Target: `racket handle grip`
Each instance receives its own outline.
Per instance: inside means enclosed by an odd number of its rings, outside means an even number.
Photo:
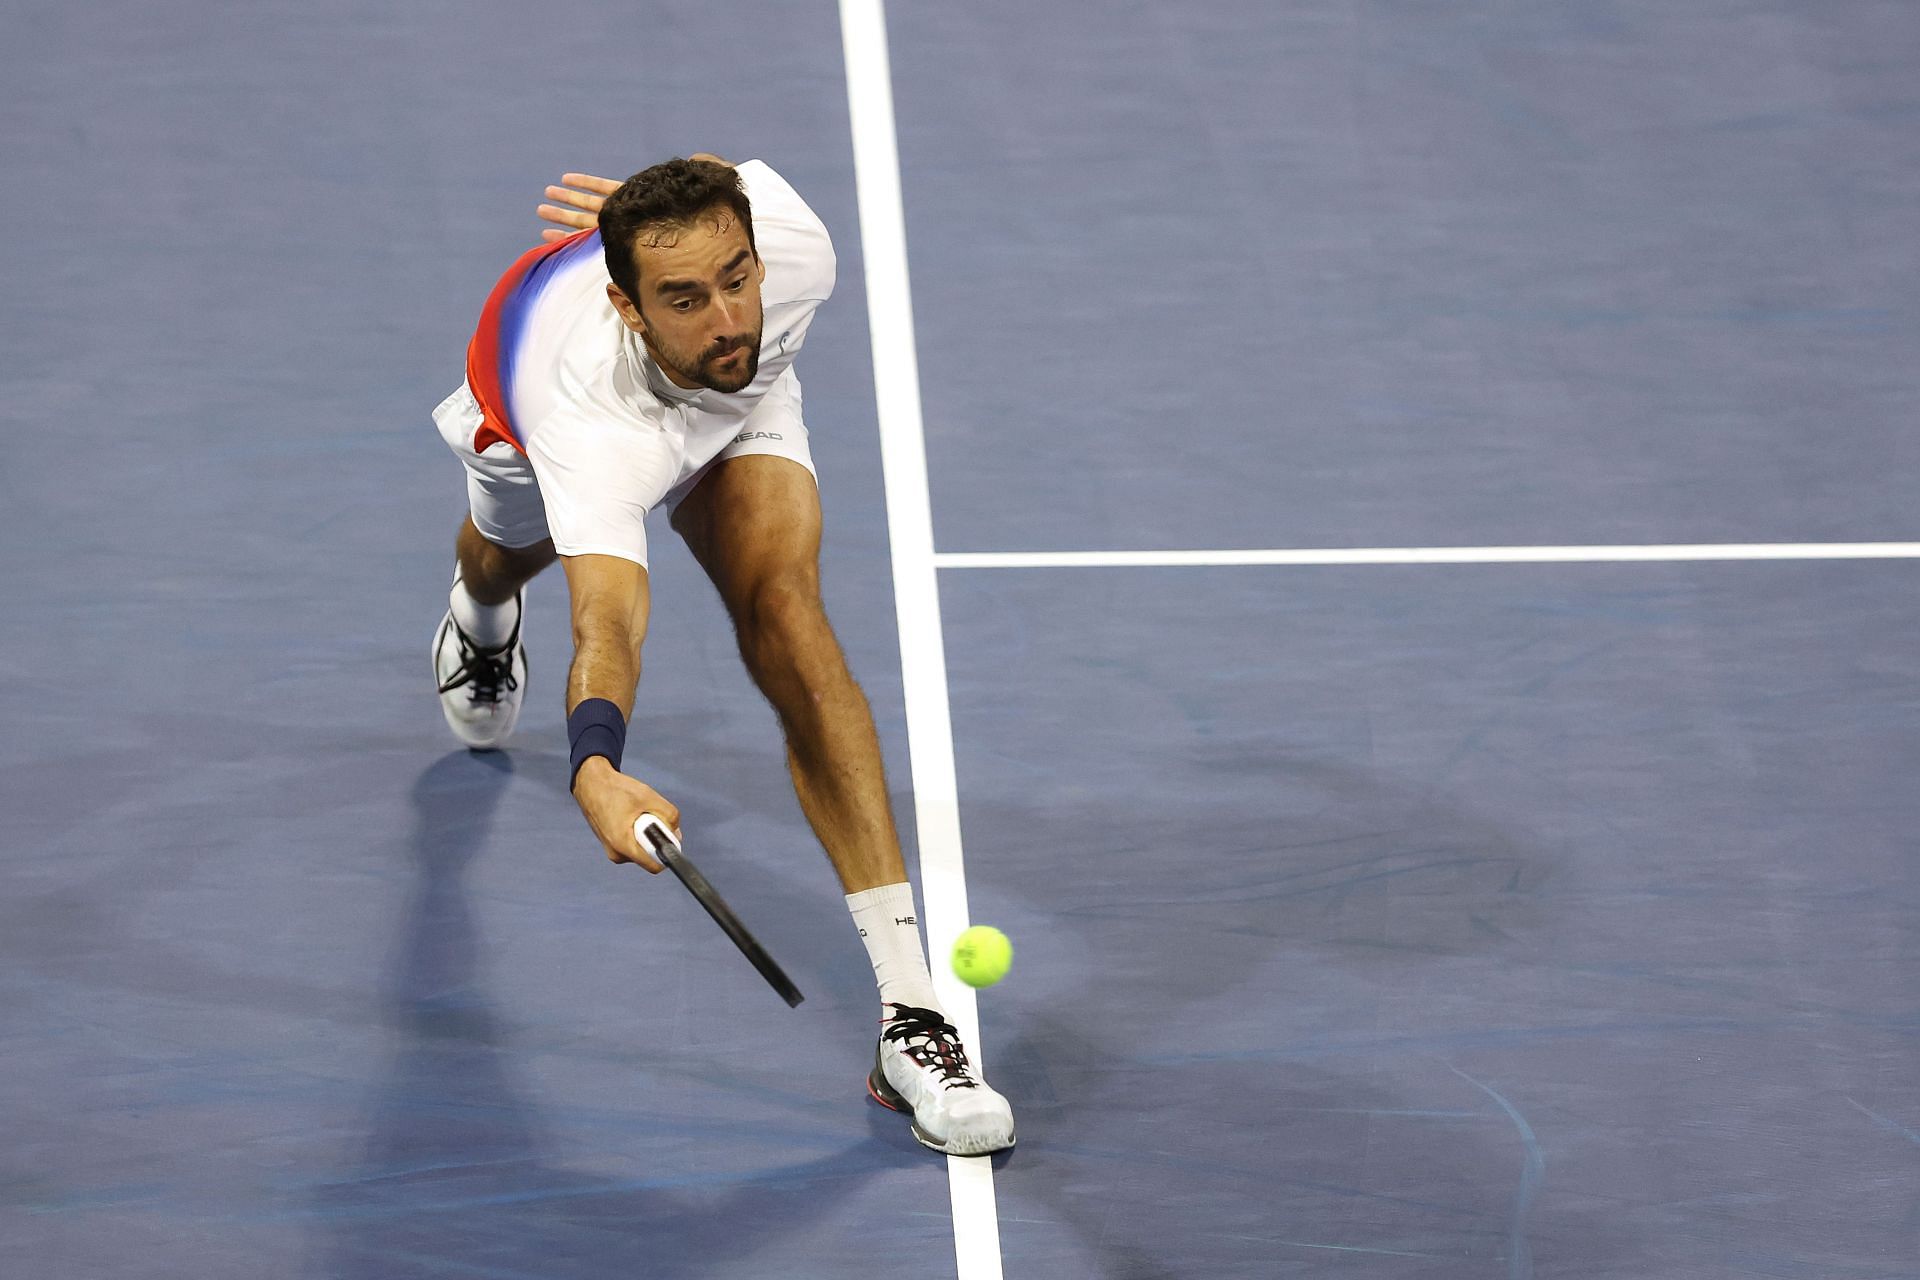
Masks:
[[[634,826],[635,837],[643,849],[650,849],[657,852],[669,845],[677,850],[681,847],[680,841],[661,817],[649,812],[643,812],[636,820]]]

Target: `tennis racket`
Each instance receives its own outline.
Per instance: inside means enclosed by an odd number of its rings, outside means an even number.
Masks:
[[[656,815],[644,812],[635,822],[635,836],[643,847],[651,849],[662,864],[671,870],[773,989],[791,1007],[797,1007],[805,998],[765,949],[743,925],[721,896],[687,857],[669,827]]]

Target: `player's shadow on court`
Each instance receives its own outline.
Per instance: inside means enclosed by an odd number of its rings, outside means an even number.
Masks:
[[[737,1274],[745,1259],[817,1224],[823,1212],[893,1164],[870,1142],[809,1161],[750,1170],[738,1176],[675,1177],[673,1170],[649,1168],[644,1135],[609,1144],[640,1177],[600,1176],[563,1167],[554,1155],[554,1139],[524,1081],[527,1072],[477,976],[483,946],[463,879],[515,767],[510,755],[457,752],[435,762],[414,784],[411,840],[417,876],[401,925],[384,1007],[395,1045],[370,1103],[364,1152],[356,1162],[320,1188],[314,1210],[327,1235],[320,1275],[386,1280],[413,1275],[474,1274],[528,1277]]]

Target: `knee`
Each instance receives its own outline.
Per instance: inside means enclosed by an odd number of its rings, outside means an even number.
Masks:
[[[751,670],[763,681],[814,687],[833,676],[840,666],[837,646],[816,587],[810,583],[794,580],[780,580],[761,585],[752,594],[736,620],[742,652]]]
[[[494,542],[480,533],[469,518],[462,526],[456,545],[456,557],[468,591],[482,604],[498,604],[510,600],[521,587],[556,559],[553,543],[548,539],[523,547],[507,547]]]
[[[520,548],[501,548],[506,557],[515,569],[531,576],[555,562],[557,554],[551,539],[544,539],[534,544]]]
[[[552,563],[556,557],[551,540],[544,540],[526,547],[508,547],[488,542],[484,554],[487,567],[491,572],[523,580],[531,577]]]

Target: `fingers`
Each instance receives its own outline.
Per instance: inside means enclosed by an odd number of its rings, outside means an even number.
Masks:
[[[597,215],[544,203],[537,206],[536,212],[544,220],[577,229],[591,229],[597,225]]]
[[[641,826],[663,825],[678,840],[681,811],[647,784],[614,770],[606,757],[593,757],[584,764],[575,781],[575,797],[610,861],[615,863],[632,862],[655,875],[665,868],[654,853],[653,840]]]
[[[552,203],[541,203],[535,211],[543,220],[574,230],[589,230],[597,226],[597,215],[605,203],[605,196],[616,190],[619,184],[590,175],[568,173],[563,176],[563,182],[586,189],[574,190],[566,186],[548,185],[544,193]],[[541,231],[542,240],[550,242],[564,238],[572,232],[547,228]]]
[[[655,855],[655,832],[662,827],[669,832],[671,841],[677,845],[681,839],[679,809],[654,792],[645,802],[645,808],[634,818],[629,831],[631,849],[623,849],[618,857],[610,847],[609,856],[615,861],[632,861],[656,875],[664,866]]]
[[[630,863],[640,866],[650,874],[659,874],[665,867],[654,855],[649,842],[641,839],[636,830],[628,830],[618,846],[610,844],[606,847],[609,860],[617,864]]]
[[[602,197],[609,196],[620,187],[620,182],[592,175],[568,172],[562,175],[562,182],[570,186],[593,192]]]
[[[636,818],[635,828],[642,840],[643,847],[649,847],[646,829],[656,826],[666,828],[672,843],[678,845],[683,839],[679,826],[680,815],[677,808],[656,793],[644,811]]]
[[[544,194],[548,198],[584,212],[589,215],[596,215],[606,202],[604,196],[570,189],[562,186],[550,185],[544,189]]]

